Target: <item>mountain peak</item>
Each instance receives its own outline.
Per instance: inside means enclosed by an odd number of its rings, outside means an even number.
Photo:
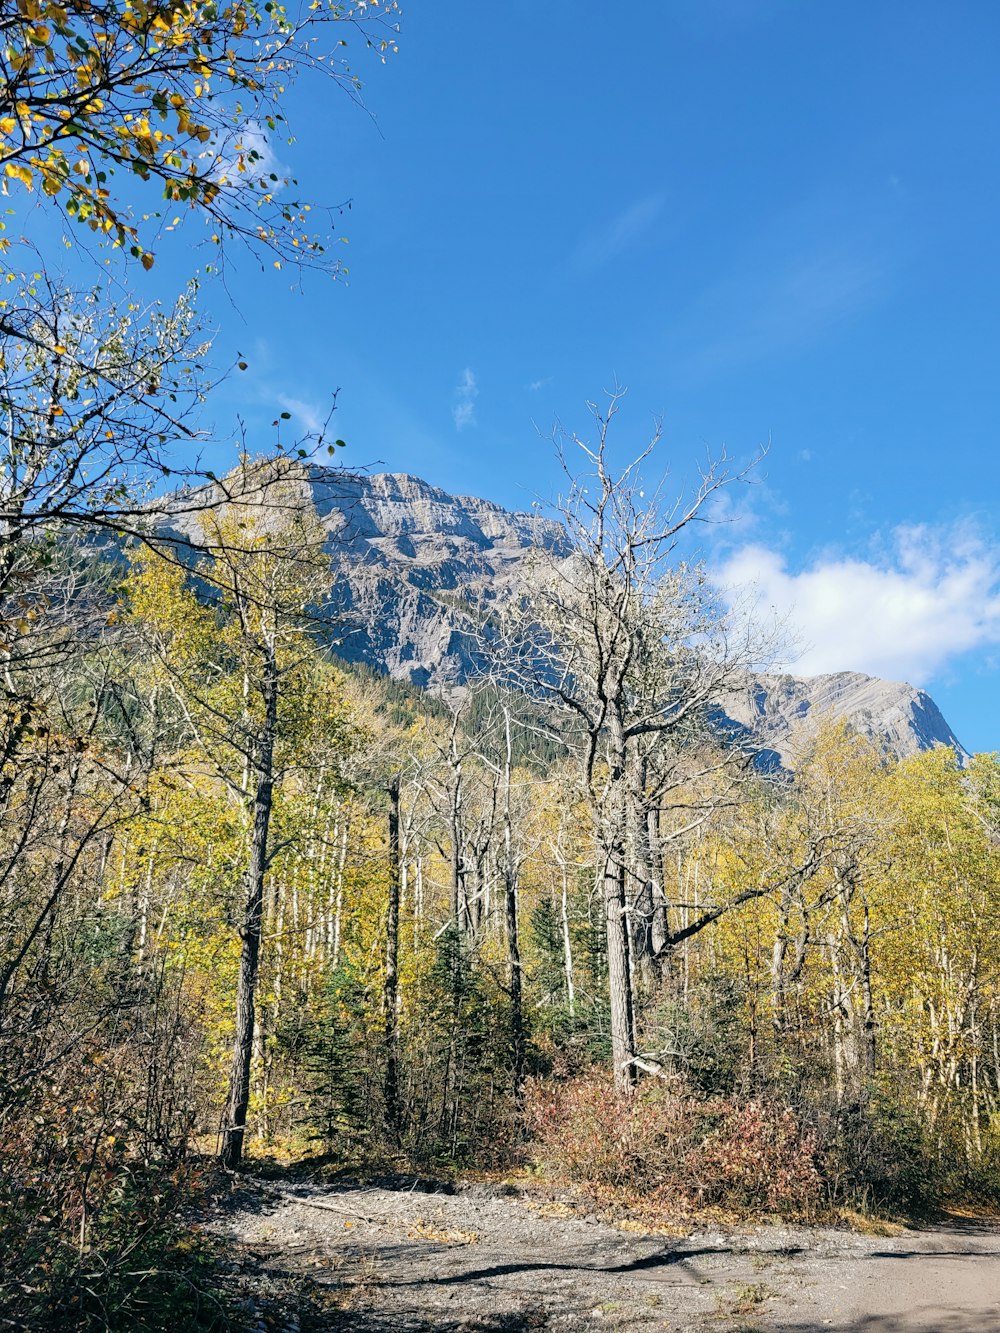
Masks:
[[[561,526],[539,514],[510,512],[490,501],[468,496],[456,496],[407,473],[352,474],[313,465],[306,473],[320,518],[337,541],[407,539],[431,562],[444,552],[448,542],[468,543],[479,551],[494,549],[499,553],[538,548],[561,550],[567,540]]]
[[[796,757],[825,720],[845,720],[888,752],[900,758],[941,744],[952,749],[963,763],[969,757],[931,697],[924,691],[905,682],[889,681],[852,670],[805,677],[771,673],[756,675],[720,702],[729,717],[752,731],[764,745],[776,750],[786,767],[795,767]]]

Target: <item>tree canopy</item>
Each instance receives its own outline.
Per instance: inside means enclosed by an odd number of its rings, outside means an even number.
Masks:
[[[0,21],[0,160],[5,186],[35,190],[59,203],[69,216],[151,267],[156,234],[177,224],[185,207],[204,213],[216,244],[231,235],[272,254],[274,262],[323,262],[324,242],[310,224],[311,205],[291,198],[286,189],[292,182],[275,169],[267,145],[268,136],[289,136],[282,103],[291,80],[303,69],[319,72],[359,100],[361,83],[344,58],[351,37],[385,54],[395,48],[394,0],[314,0],[296,11],[268,0],[263,4],[209,0],[16,0]],[[163,205],[135,215],[126,179],[159,183]]]

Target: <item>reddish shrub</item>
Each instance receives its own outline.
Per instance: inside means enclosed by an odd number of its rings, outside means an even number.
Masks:
[[[555,1172],[583,1182],[644,1190],[653,1189],[663,1182],[666,1163],[678,1165],[691,1141],[696,1105],[678,1083],[661,1081],[643,1083],[630,1097],[617,1094],[607,1078],[591,1075],[560,1083],[533,1083],[526,1100],[527,1123],[541,1160]]]
[[[808,1215],[815,1211],[822,1181],[816,1166],[816,1140],[812,1131],[803,1131],[791,1110],[753,1099],[741,1104],[719,1100],[712,1108],[721,1112],[721,1121],[689,1154],[687,1169],[689,1176],[697,1181],[696,1196],[700,1202],[727,1206],[742,1211]]]
[[[607,1079],[592,1075],[559,1083],[536,1083],[530,1088],[526,1104],[527,1125],[534,1138],[537,1157],[550,1170],[571,1179],[681,1205],[721,1205],[740,1211],[808,1215],[815,1210],[820,1188],[813,1135],[802,1131],[792,1111],[763,1102],[696,1098],[680,1079],[645,1081],[628,1097],[616,1093]]]

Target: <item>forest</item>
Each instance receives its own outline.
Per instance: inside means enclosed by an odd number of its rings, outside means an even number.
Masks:
[[[0,1315],[6,1328],[240,1328],[200,1213],[222,1179],[307,1161],[322,1169],[542,1174],[659,1216],[916,1217],[947,1200],[997,1201],[1000,1177],[1000,758],[937,748],[900,761],[842,723],[824,725],[788,772],[718,725],[719,697],[781,648],[771,627],[724,609],[690,538],[719,492],[743,477],[720,458],[680,504],[664,503],[657,441],[616,471],[609,450],[620,398],[593,409],[589,432],[565,440],[567,556],[537,555],[515,596],[466,604],[481,633],[482,672],[440,697],[346,664],[327,534],[312,504],[304,460],[337,448],[321,437],[258,454],[236,442],[218,476],[195,457],[210,354],[194,287],[169,308],[64,282],[35,246],[3,233],[6,285],[0,321]],[[134,220],[131,192],[149,188],[208,222],[212,244],[249,247],[275,266],[324,260],[305,207],[272,190],[239,132],[249,113],[280,116],[283,77],[310,67],[327,23],[362,24],[367,50],[393,49],[392,6],[312,6],[302,20],[238,5],[20,0],[5,22],[0,156],[9,190],[38,194],[134,275],[153,268],[164,221]]]
[[[219,487],[167,500],[197,510],[202,542],[108,543],[45,521],[5,544],[2,913],[3,1238],[5,1298],[59,1320],[76,1304],[128,1328],[183,1305],[193,1242],[177,1203],[203,1189],[207,1162],[235,1170],[266,1160],[440,1171],[537,1169],[671,1215],[719,1207],[737,1214],[915,1216],[946,1198],[993,1198],[998,1177],[1000,763],[982,754],[965,766],[945,747],[896,762],[842,723],[825,725],[791,773],[764,767],[714,725],[713,701],[761,642],[722,618],[697,568],[676,563],[675,545],[699,503],[666,516],[640,498],[639,475],[608,475],[599,437],[588,478],[564,512],[574,553],[532,573],[521,604],[480,607],[491,668],[447,702],[339,663],[329,646],[330,562],[299,462],[249,459]]]

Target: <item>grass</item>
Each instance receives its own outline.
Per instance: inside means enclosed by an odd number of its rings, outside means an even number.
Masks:
[[[756,1313],[762,1305],[775,1294],[765,1283],[750,1283],[731,1291],[720,1294],[718,1298],[718,1317],[723,1318],[739,1317]]]

